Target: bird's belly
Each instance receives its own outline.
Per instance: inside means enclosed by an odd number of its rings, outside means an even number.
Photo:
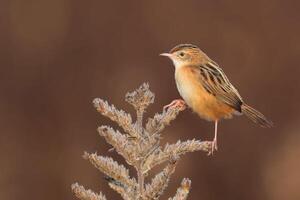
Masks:
[[[185,101],[188,106],[201,117],[207,120],[211,121],[218,120],[222,118],[230,118],[234,110],[227,105],[219,101],[217,98],[206,91],[201,84],[195,77],[193,78],[193,74],[183,73],[179,73],[181,74],[176,76],[176,84],[179,92],[182,97]]]

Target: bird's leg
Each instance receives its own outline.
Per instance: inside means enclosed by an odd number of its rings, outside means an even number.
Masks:
[[[218,124],[218,120],[216,120],[215,123],[215,129],[214,138],[211,145],[211,152],[210,150],[209,155],[213,155],[214,150],[218,151],[216,150],[218,150],[217,143],[217,134]]]
[[[168,108],[173,108],[178,107],[182,109],[183,111],[186,107],[186,104],[184,100],[180,99],[176,99],[174,100],[169,104],[163,107],[164,110]]]

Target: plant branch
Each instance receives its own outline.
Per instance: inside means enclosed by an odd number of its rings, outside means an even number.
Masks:
[[[136,145],[132,139],[125,135],[120,133],[119,131],[115,131],[111,128],[107,126],[102,126],[97,129],[100,135],[104,137],[107,143],[111,144],[118,153],[123,156],[128,164],[130,164],[134,163],[138,159],[137,150],[138,150]]]
[[[146,172],[151,169],[155,166],[169,160],[170,157],[174,155],[179,156],[189,152],[200,151],[209,152],[211,147],[211,141],[206,141],[200,142],[202,141],[198,140],[192,139],[194,140],[188,140],[184,142],[181,142],[180,140],[176,143],[171,145],[167,144],[164,149],[165,150],[157,149],[154,153],[149,156],[145,162],[144,167],[144,169]]]
[[[162,113],[156,113],[153,118],[149,118],[147,123],[146,125],[146,129],[149,133],[154,134],[156,134],[162,131],[166,126],[170,124],[170,122],[176,118],[182,109],[182,107],[170,107],[169,109],[165,110],[164,109]]]
[[[100,113],[104,116],[108,117],[108,118],[117,123],[122,127],[124,131],[131,135],[133,137],[138,137],[139,135],[137,131],[132,123],[132,119],[130,115],[131,114],[126,113],[125,111],[116,109],[114,105],[110,105],[105,101],[99,98],[95,98],[93,102],[94,106],[97,110]]]
[[[152,180],[151,184],[147,184],[146,187],[146,194],[145,196],[149,199],[157,199],[162,195],[164,191],[167,186],[172,174],[174,173],[179,157],[171,157],[169,163],[163,170],[163,171],[156,175]]]
[[[106,198],[101,192],[98,194],[95,193],[90,190],[86,190],[83,186],[81,186],[77,183],[75,183],[71,185],[71,188],[74,193],[76,197],[82,200],[106,200]]]
[[[83,157],[88,160],[98,169],[104,173],[108,176],[118,181],[123,184],[124,184],[128,187],[135,187],[136,183],[135,179],[131,179],[129,175],[129,170],[124,167],[123,165],[119,165],[116,161],[113,161],[113,159],[108,157],[99,156],[95,153],[93,154],[85,153]]]
[[[167,199],[169,200],[186,200],[188,196],[191,186],[191,180],[190,180],[186,178],[184,178],[181,183],[181,186],[178,188],[176,193],[174,197],[172,198]]]

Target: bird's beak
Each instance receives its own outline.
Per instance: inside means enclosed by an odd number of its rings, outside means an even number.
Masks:
[[[172,54],[168,53],[164,53],[160,54],[160,56],[172,57]]]

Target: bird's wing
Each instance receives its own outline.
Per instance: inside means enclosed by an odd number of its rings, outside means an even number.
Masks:
[[[210,61],[206,63],[206,64],[194,66],[193,69],[196,70],[199,77],[199,80],[206,91],[212,95],[214,95],[217,99],[233,108],[238,111],[241,112],[241,106],[243,102],[243,101],[237,90],[234,87],[229,81],[222,69],[214,62]]]

